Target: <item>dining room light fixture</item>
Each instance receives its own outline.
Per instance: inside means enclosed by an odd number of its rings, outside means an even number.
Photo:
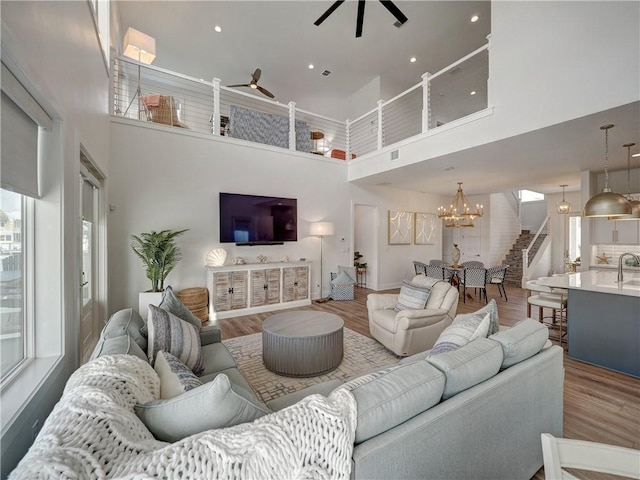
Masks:
[[[562,201],[556,204],[556,210],[558,214],[566,214],[570,213],[571,209],[571,204],[565,200],[565,190],[566,184],[560,185],[562,188]]]
[[[467,228],[474,227],[474,219],[483,216],[483,206],[478,204],[472,209],[467,202],[467,200],[462,188],[462,182],[458,182],[458,189],[451,205],[447,208],[443,206],[439,207],[437,212],[438,218],[444,219],[444,226],[450,228]]]
[[[631,152],[630,154],[631,147],[637,145],[634,143],[627,143],[622,146],[628,149],[627,162],[627,191],[626,199],[630,202],[631,206],[631,214],[629,215],[610,218],[608,219],[614,219],[618,221],[627,220],[640,220],[640,200],[635,198],[631,195],[630,178],[630,174]]]
[[[628,199],[622,195],[612,191],[608,183],[608,133],[609,129],[614,128],[613,124],[600,126],[600,129],[605,131],[605,185],[602,192],[594,196],[588,200],[584,207],[583,216],[588,217],[612,217],[614,218],[631,214],[631,205]]]

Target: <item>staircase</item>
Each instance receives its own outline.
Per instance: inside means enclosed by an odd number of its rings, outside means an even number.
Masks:
[[[521,287],[523,274],[522,265],[522,250],[528,247],[535,235],[528,230],[523,230],[507,255],[503,263],[509,265],[505,278],[505,285],[516,287]],[[529,262],[533,259],[547,234],[540,234],[529,252]]]

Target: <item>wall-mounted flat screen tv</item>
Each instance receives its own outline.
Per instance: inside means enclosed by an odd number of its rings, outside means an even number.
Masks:
[[[219,195],[220,242],[243,245],[280,244],[284,242],[297,241],[297,199],[229,193],[221,193]]]

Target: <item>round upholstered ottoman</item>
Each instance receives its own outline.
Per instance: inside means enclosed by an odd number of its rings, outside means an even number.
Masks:
[[[266,368],[281,375],[299,377],[317,376],[328,372],[334,369],[341,363],[343,356],[343,330],[344,322],[339,316],[328,313],[312,311],[291,311],[271,316],[264,321],[262,338],[263,350],[263,361]]]

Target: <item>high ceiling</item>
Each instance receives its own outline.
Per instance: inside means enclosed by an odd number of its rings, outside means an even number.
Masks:
[[[362,38],[355,38],[357,1],[346,1],[318,27],[312,23],[332,5],[334,0],[260,1],[117,1],[117,5],[121,31],[132,27],[156,38],[156,55],[153,65],[205,80],[220,78],[222,85],[248,83],[255,68],[263,70],[259,84],[275,94],[276,100],[282,103],[295,102],[298,108],[342,120],[354,113],[344,109],[348,99],[365,85],[379,78],[381,98],[387,99],[420,82],[423,72],[434,73],[484,44],[490,31],[490,1],[394,1],[410,20],[400,28],[394,27],[395,17],[376,0],[366,1]],[[633,141],[640,143],[639,106],[620,108],[538,131],[369,177],[363,183],[388,185],[433,193],[452,194],[462,171],[466,194],[492,193],[508,189],[527,188],[545,193],[559,192],[561,183],[569,184],[567,191],[580,189],[581,170],[601,171],[603,166],[603,138],[597,127],[609,123],[617,124],[611,133],[611,146]],[[626,153],[612,150],[610,170],[626,169]],[[213,29],[216,25],[223,29],[219,34]],[[328,76],[321,75],[325,69],[332,73]],[[475,23],[470,20],[475,14],[479,17]]]

